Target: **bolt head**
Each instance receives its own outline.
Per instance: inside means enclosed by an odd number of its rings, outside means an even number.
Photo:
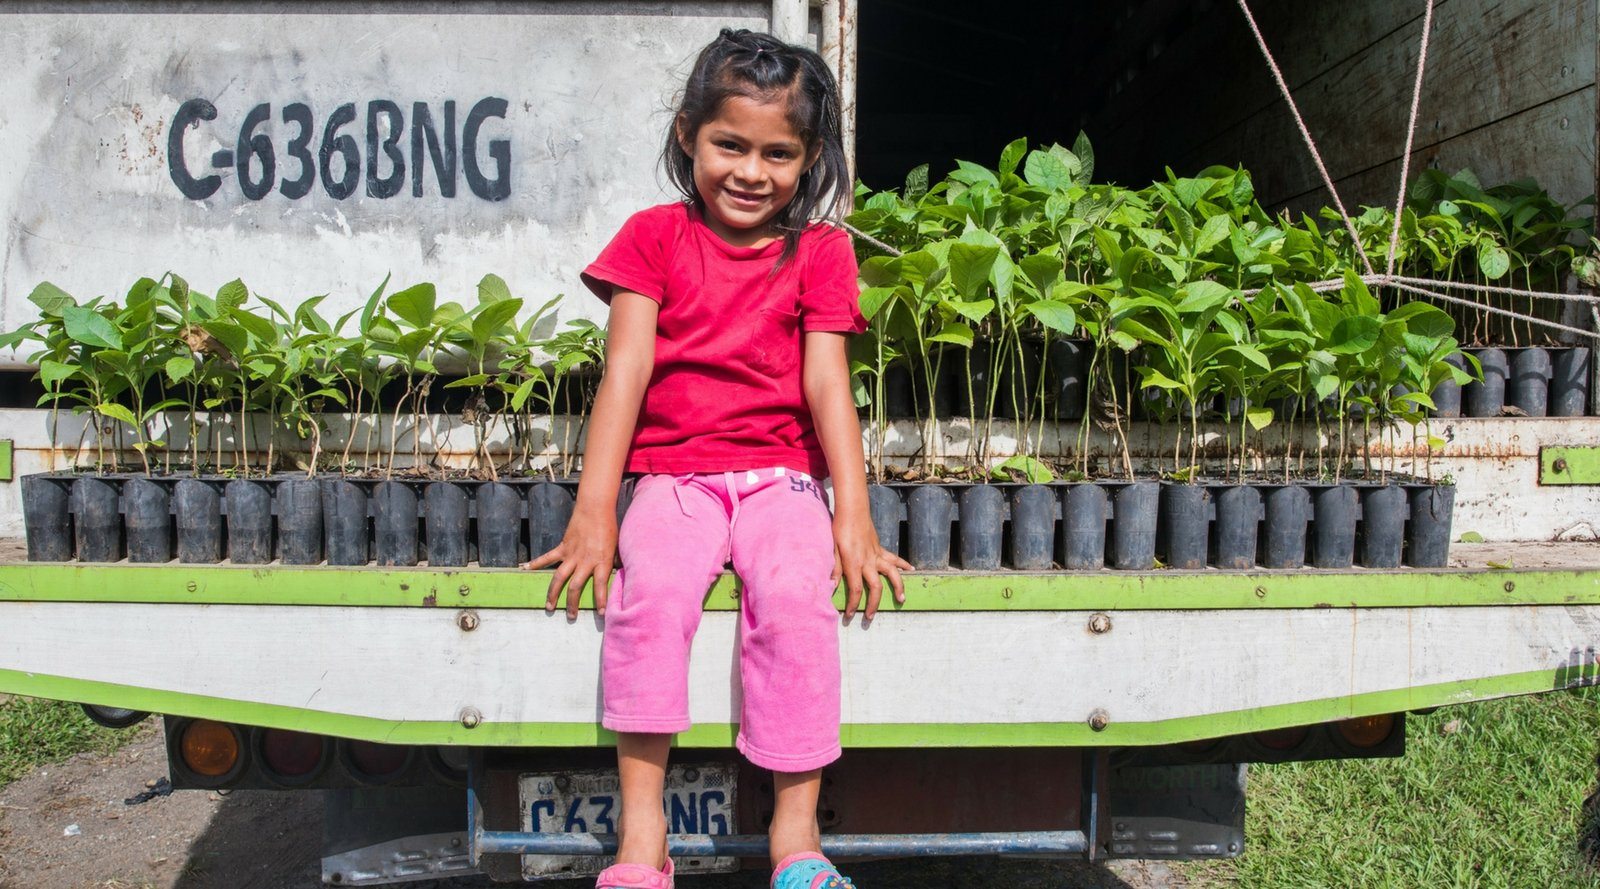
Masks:
[[[470,632],[476,629],[480,623],[480,618],[476,612],[468,610],[460,612],[457,617],[457,624],[462,631]]]
[[[1088,724],[1092,730],[1097,732],[1105,730],[1108,727],[1110,720],[1109,714],[1103,709],[1097,709],[1092,712],[1088,718]]]
[[[1104,634],[1108,632],[1112,629],[1112,622],[1109,615],[1102,613],[1096,613],[1090,619],[1088,625],[1089,630],[1094,634]]]
[[[460,723],[464,728],[471,729],[478,727],[482,722],[482,715],[476,708],[470,707],[466,707],[461,710],[459,718]]]

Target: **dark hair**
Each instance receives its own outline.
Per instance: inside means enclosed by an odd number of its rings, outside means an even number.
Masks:
[[[785,245],[778,264],[779,268],[794,256],[802,232],[818,212],[829,213],[848,190],[849,174],[843,146],[839,94],[834,76],[821,56],[808,48],[787,44],[768,34],[725,28],[698,56],[678,104],[661,159],[668,176],[677,189],[703,213],[706,207],[694,183],[693,162],[679,141],[679,127],[685,140],[692,141],[703,124],[717,115],[729,97],[742,96],[760,102],[785,99],[789,123],[802,138],[807,160],[815,153],[817,159],[800,178],[795,198],[774,217],[773,224],[783,235]]]

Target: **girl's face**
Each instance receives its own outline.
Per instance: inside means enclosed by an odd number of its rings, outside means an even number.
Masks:
[[[784,103],[780,100],[762,103],[743,96],[728,97],[717,115],[703,123],[691,142],[679,125],[679,143],[692,160],[696,188],[705,206],[705,222],[720,238],[736,246],[762,246],[775,238],[770,221],[795,197],[800,177],[816,159],[807,157],[804,142],[788,121]]]

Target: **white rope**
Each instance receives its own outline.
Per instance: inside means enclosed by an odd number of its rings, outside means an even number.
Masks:
[[[895,257],[904,256],[903,252],[859,230],[847,222],[841,220],[840,225],[849,233],[888,254]]]
[[[1394,274],[1405,198],[1409,177],[1410,163],[1419,108],[1433,16],[1434,0],[1427,0],[1424,15],[1417,67],[1408,122],[1393,223],[1388,249],[1385,274],[1390,275]]]
[[[1449,290],[1457,289],[1476,292],[1600,305],[1600,297],[1592,295],[1548,292],[1395,275],[1373,274],[1356,277],[1370,286],[1397,286],[1403,284],[1419,287],[1438,287]],[[1344,279],[1332,279],[1324,281],[1308,282],[1304,284],[1310,290],[1321,293],[1341,289],[1345,283]],[[1281,283],[1267,287],[1250,289],[1241,291],[1244,296],[1254,296],[1273,286],[1293,286],[1292,284]],[[1479,302],[1472,306],[1481,306]]]
[[[1299,130],[1318,171],[1352,239],[1353,244],[1367,273],[1374,274],[1375,270],[1362,244],[1353,222],[1342,201],[1280,69],[1276,62],[1248,5],[1248,0],[1237,0],[1239,5]]]
[[[1600,340],[1600,332],[1586,330],[1531,316],[1524,315],[1508,310],[1461,298],[1446,295],[1404,283],[1392,282],[1390,285],[1400,290],[1472,308],[1476,310],[1506,316],[1526,322],[1588,338]]]

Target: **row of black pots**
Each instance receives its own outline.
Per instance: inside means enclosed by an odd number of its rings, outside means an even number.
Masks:
[[[1585,416],[1589,405],[1589,347],[1468,347],[1464,351],[1476,357],[1482,368],[1482,379],[1463,385],[1447,382],[1432,392],[1436,417],[1500,417],[1508,406],[1527,416]],[[1082,417],[1087,405],[1089,372],[1094,346],[1086,340],[1051,341],[1045,366],[1044,395],[1051,420],[1074,420]],[[980,342],[972,350],[971,396],[981,402],[973,408],[966,383],[967,362],[960,349],[946,349],[934,387],[933,407],[935,417],[986,417],[990,354],[987,344]],[[1024,372],[1019,382],[1010,364],[1002,370],[994,414],[998,418],[1016,418],[1014,406],[1038,398],[1042,344],[1025,342],[1022,346]],[[928,403],[925,377],[902,364],[885,370],[885,416],[900,418],[927,415]],[[1142,419],[1152,412],[1137,397],[1132,405],[1134,419]],[[1110,373],[1122,386],[1124,374],[1113,360]],[[1467,363],[1458,357],[1451,362],[1466,369]]]
[[[388,480],[286,475],[257,479],[42,474],[23,478],[23,502],[27,551],[29,560],[160,563],[165,562],[265,564],[276,559],[285,564],[404,565],[462,566],[474,561],[485,567],[512,567],[559,544],[574,505],[577,480],[544,481],[520,478],[501,482]],[[624,486],[618,512],[625,510],[632,486]]]
[[[1557,416],[1564,417],[1585,416],[1589,405],[1590,349],[1586,347],[1477,347],[1464,350],[1478,359],[1482,373],[1481,379],[1462,386],[1451,382],[1443,383],[1432,394],[1437,417],[1499,417],[1508,406],[1529,417]],[[1465,367],[1460,358],[1452,358],[1452,363]]]
[[[1147,571],[1160,561],[1171,568],[1344,568],[1442,567],[1448,551],[1454,488],[1435,485],[1187,484],[1147,481],[1044,484],[890,484],[869,486],[872,517],[882,543],[920,569],[1023,570],[1110,568]],[[22,479],[28,558],[39,561],[220,563],[261,564],[414,565],[425,559],[432,566],[512,567],[559,544],[574,504],[576,481],[421,481],[281,476],[265,479],[192,478],[47,474]],[[618,502],[621,517],[632,490],[626,485]]]
[[[1038,484],[893,484],[869,486],[872,516],[882,546],[897,552],[918,569],[1016,570],[1091,569],[1149,570],[1159,563],[1174,569],[1324,568],[1442,567],[1447,565],[1454,486],[1423,484],[1193,484],[1141,481]]]

